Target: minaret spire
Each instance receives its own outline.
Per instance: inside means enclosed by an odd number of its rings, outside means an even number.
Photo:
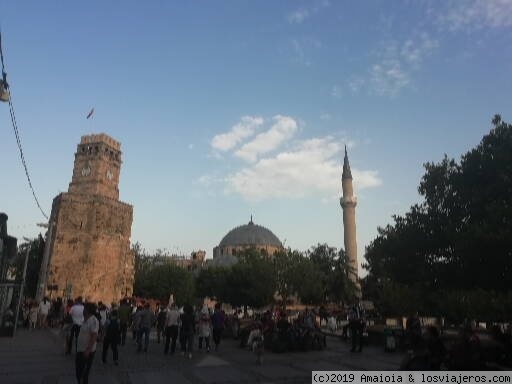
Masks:
[[[342,179],[352,179],[352,176],[349,162],[346,144],[345,147],[345,153],[344,157],[343,170]]]

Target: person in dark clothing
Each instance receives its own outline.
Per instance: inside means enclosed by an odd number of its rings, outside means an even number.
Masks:
[[[214,313],[211,318],[212,326],[213,339],[215,346],[215,351],[217,351],[219,347],[221,339],[225,326],[225,315],[221,308],[221,303],[216,303]]]
[[[157,343],[159,344],[161,340],[161,336],[164,334],[165,330],[165,326],[167,311],[166,311],[164,306],[162,305],[163,306],[159,306],[159,310],[156,316],[157,320]]]
[[[406,323],[406,332],[410,348],[414,350],[419,348],[422,340],[422,333],[421,324],[417,311],[415,313],[408,317]]]
[[[440,370],[441,365],[446,358],[446,349],[439,336],[439,333],[437,328],[433,326],[426,327],[425,338],[425,342],[428,356],[429,364],[429,370]]]
[[[189,359],[193,358],[192,357],[192,349],[195,330],[195,319],[193,307],[189,304],[184,306],[184,312],[181,316],[181,322],[180,339],[182,356],[187,350]]]
[[[132,308],[129,303],[127,299],[122,300],[122,301],[118,311],[120,324],[120,329],[121,337],[120,344],[124,347],[126,340],[127,329],[128,329],[132,313]]]
[[[362,350],[363,339],[364,319],[362,312],[362,310],[358,305],[354,305],[349,314],[349,326],[351,333],[352,345],[351,352],[361,352]]]
[[[103,363],[106,363],[107,355],[109,347],[112,349],[114,365],[118,365],[118,345],[121,339],[121,332],[120,321],[118,317],[118,310],[113,310],[110,316],[105,325],[105,332],[103,342],[103,346],[102,359]]]

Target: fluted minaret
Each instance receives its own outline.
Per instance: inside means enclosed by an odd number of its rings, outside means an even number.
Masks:
[[[342,177],[342,183],[343,195],[340,199],[340,204],[343,210],[344,240],[345,251],[352,271],[350,275],[351,280],[359,287],[358,278],[357,246],[356,235],[355,208],[357,204],[357,200],[353,193],[352,176],[348,158],[346,146],[345,147],[345,152]]]

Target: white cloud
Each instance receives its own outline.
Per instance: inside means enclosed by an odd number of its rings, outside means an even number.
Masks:
[[[320,119],[326,121],[331,120],[331,118],[332,118],[330,114],[326,112],[325,112],[320,115]]]
[[[289,23],[292,24],[299,24],[301,23],[309,17],[309,13],[308,9],[300,8],[288,14],[287,18]]]
[[[486,28],[499,28],[512,26],[512,0],[471,0],[461,1],[455,1],[447,2],[445,7],[442,8],[437,17],[437,22],[441,29],[447,29],[453,31],[463,30],[470,31]]]
[[[370,72],[372,76],[370,80],[373,88],[373,91],[379,95],[383,95],[394,96],[398,94],[400,90],[408,85],[410,81],[409,76],[401,67],[400,61],[396,60],[386,60],[378,64],[374,64]]]
[[[323,0],[311,6],[307,7],[302,7],[295,10],[287,14],[287,19],[290,24],[300,24],[313,15],[319,12],[324,8],[328,7],[331,3],[327,0]]]
[[[294,149],[280,153],[273,157],[264,158],[252,165],[226,177],[227,190],[241,195],[248,200],[262,200],[272,198],[299,198],[320,192],[331,196],[337,193],[340,194],[341,184],[342,156],[342,145],[330,137],[315,138],[299,142]],[[382,183],[376,171],[353,169],[352,170],[355,187],[361,189],[378,186]]]
[[[211,141],[211,146],[216,150],[227,151],[233,148],[238,144],[245,139],[250,137],[254,135],[256,129],[263,124],[264,120],[260,117],[245,116],[242,117],[240,122],[233,126],[229,132],[220,134],[213,137]]]
[[[359,76],[354,76],[350,78],[348,82],[348,85],[350,89],[353,93],[357,93],[364,87],[365,83],[365,79]]]
[[[235,152],[236,156],[248,161],[253,162],[257,160],[259,155],[270,152],[276,149],[284,142],[294,136],[298,129],[298,124],[293,118],[286,116],[278,115],[273,118],[274,123],[270,129],[257,135],[253,140],[243,145],[240,149]]]
[[[337,85],[334,85],[331,89],[331,96],[335,97],[336,98],[341,98],[343,93],[341,87]]]
[[[382,96],[396,96],[413,82],[413,76],[416,71],[420,70],[426,58],[432,55],[435,50],[439,47],[439,43],[428,34],[423,32],[414,34],[403,41],[393,40],[389,40],[378,49],[374,54],[375,60],[365,75],[353,75],[347,82],[347,86],[352,93],[358,93],[362,90],[366,90],[371,94],[376,94]]]
[[[312,65],[312,61],[310,58],[314,52],[316,50],[322,47],[322,42],[318,40],[313,38],[308,37],[298,39],[294,38],[290,40],[291,50],[291,57],[293,62],[298,63],[304,65],[308,67]]]
[[[438,41],[432,38],[428,34],[424,33],[416,40],[411,39],[407,39],[402,45],[400,52],[402,58],[409,63],[419,65],[426,57],[430,56],[433,51],[439,47]]]

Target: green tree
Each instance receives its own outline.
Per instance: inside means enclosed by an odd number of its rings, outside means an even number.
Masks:
[[[200,270],[196,280],[196,292],[198,296],[202,298],[207,297],[220,301],[224,301],[228,290],[227,281],[230,270],[229,268],[221,267],[208,267]]]
[[[229,288],[226,290],[225,301],[235,306],[249,306],[255,308],[259,308],[273,302],[276,289],[273,264],[268,257],[262,256],[255,250],[249,249],[240,253],[238,263],[232,266],[226,280],[226,286]]]
[[[300,264],[304,256],[299,252],[288,249],[286,250],[281,250],[275,253],[272,258],[274,269],[274,275],[276,287],[276,292],[282,299],[285,304],[288,299],[289,298],[297,293],[299,289],[304,277],[300,268]]]
[[[168,300],[170,294],[172,293],[177,303],[182,304],[186,302],[191,302],[195,297],[195,280],[193,274],[189,271],[177,265],[162,252],[158,251],[153,255],[149,255],[145,250],[140,243],[136,243],[131,247],[134,253],[135,263],[135,271],[134,294],[141,297],[158,299],[164,301]]]
[[[384,305],[385,297],[377,294],[378,289],[392,289],[396,297],[405,289],[420,293],[416,306],[425,308],[429,311],[446,311],[454,319],[453,308],[475,316],[474,308],[480,308],[479,312],[494,311],[499,316],[498,305],[489,300],[488,291],[499,297],[506,303],[512,282],[512,188],[512,125],[502,121],[501,116],[495,116],[492,122],[493,127],[477,146],[462,156],[459,162],[446,156],[438,163],[427,163],[418,190],[423,199],[421,203],[413,206],[404,216],[393,216],[394,223],[378,230],[378,235],[366,249],[366,268],[369,273],[365,283],[366,290]]]
[[[317,244],[308,251],[308,258],[312,263],[311,267],[314,274],[315,278],[320,280],[319,284],[321,285],[323,291],[321,300],[317,303],[351,301],[356,291],[356,287],[349,278],[352,271],[345,252],[341,248],[338,252],[337,248],[329,246],[328,244]]]
[[[36,294],[39,277],[43,256],[45,244],[43,237],[40,234],[39,237],[28,242],[24,242],[18,246],[18,253],[15,265],[15,276],[16,280],[21,281],[22,279],[25,259],[28,248],[29,252],[24,292],[24,296],[34,298]]]

